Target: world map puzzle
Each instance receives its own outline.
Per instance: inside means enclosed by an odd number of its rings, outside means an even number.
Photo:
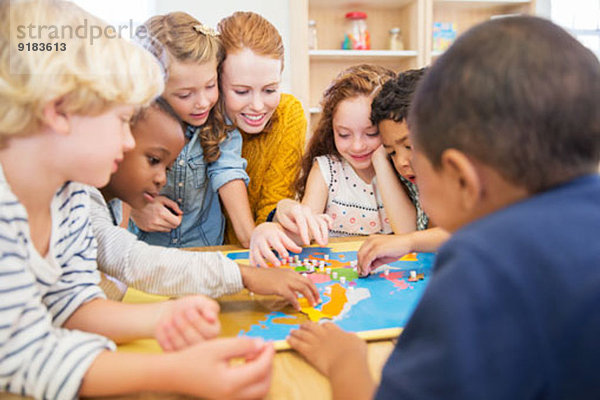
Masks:
[[[290,253],[291,256],[297,255],[301,263],[287,262],[280,268],[290,268],[300,273],[304,273],[318,288],[322,302],[314,308],[309,306],[307,300],[300,298],[301,312],[296,312],[289,307],[281,307],[265,305],[254,309],[249,318],[239,318],[239,311],[236,311],[236,320],[227,320],[228,306],[222,304],[222,313],[226,316],[221,325],[228,325],[231,333],[263,338],[280,344],[279,348],[285,348],[284,341],[291,330],[297,328],[301,323],[309,320],[317,322],[325,320],[334,322],[344,330],[358,333],[367,340],[389,336],[397,336],[410,317],[423,293],[428,282],[435,254],[427,253],[412,253],[396,261],[380,267],[367,277],[360,279],[353,266],[357,251],[336,251],[335,247],[306,247],[299,253]],[[248,259],[248,251],[227,252],[229,259],[242,263]],[[310,267],[302,262],[310,259],[315,267]],[[317,267],[321,261],[325,268]]]
[[[411,253],[374,271],[369,277],[360,278],[353,267],[361,242],[332,243],[327,247],[307,247],[297,254],[301,262],[292,266],[288,262],[280,268],[290,268],[305,275],[314,282],[319,291],[322,302],[313,309],[304,298],[300,298],[301,312],[296,311],[284,300],[276,296],[254,296],[246,290],[219,298],[221,331],[221,337],[242,336],[258,337],[272,341],[277,350],[289,349],[286,339],[290,331],[306,321],[332,321],[346,331],[354,332],[366,340],[387,339],[398,336],[413,312],[429,281],[435,255],[431,253]],[[155,339],[142,339],[118,346],[120,351],[157,353],[161,351]],[[168,297],[147,294],[130,288],[125,296],[124,302],[144,303],[164,300]],[[223,253],[240,264],[249,264],[248,251],[234,251]],[[308,267],[303,263],[304,259],[312,260],[317,267]],[[324,270],[319,269],[320,261],[324,264]]]

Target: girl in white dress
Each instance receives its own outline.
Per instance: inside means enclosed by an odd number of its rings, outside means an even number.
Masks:
[[[324,212],[332,218],[333,222],[329,232],[329,236],[367,235],[377,233],[404,233],[416,230],[416,218],[415,209],[399,181],[383,147],[377,127],[370,120],[372,100],[386,81],[396,76],[393,71],[375,65],[363,64],[348,68],[337,76],[324,93],[322,101],[322,114],[305,154],[296,187],[303,204],[309,207],[316,213]]]

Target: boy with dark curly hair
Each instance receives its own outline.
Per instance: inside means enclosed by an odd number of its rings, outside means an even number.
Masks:
[[[361,275],[366,275],[372,270],[383,264],[393,261],[409,252],[429,252],[436,251],[441,244],[448,238],[448,233],[439,227],[434,227],[420,205],[418,189],[415,183],[416,177],[411,165],[412,146],[410,141],[407,118],[412,97],[420,80],[426,72],[426,68],[420,68],[399,73],[396,78],[386,82],[379,93],[374,99],[371,106],[371,122],[378,128],[385,151],[392,162],[400,180],[416,209],[417,217],[417,230],[409,233],[390,235],[372,235],[363,243],[358,253],[358,265]]]

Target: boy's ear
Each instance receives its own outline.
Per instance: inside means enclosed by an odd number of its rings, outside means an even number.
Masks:
[[[483,191],[483,183],[479,174],[477,167],[470,158],[460,151],[455,149],[448,149],[443,152],[441,158],[442,168],[445,172],[446,177],[450,179],[452,185],[454,186],[458,196],[457,198],[464,211],[471,211],[475,209],[482,197]]]
[[[65,134],[65,135],[69,133],[70,126],[68,114],[63,111],[61,106],[63,101],[62,97],[46,103],[42,110],[44,121],[45,124],[54,131],[60,134]]]

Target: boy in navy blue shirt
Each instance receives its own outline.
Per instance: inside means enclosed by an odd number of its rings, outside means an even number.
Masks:
[[[596,174],[600,157],[600,65],[596,57],[562,29],[548,21],[532,17],[515,17],[488,21],[466,32],[431,68],[418,86],[409,115],[410,135],[413,146],[413,163],[424,209],[436,224],[454,234],[440,250],[431,282],[383,370],[381,384],[376,388],[366,364],[366,345],[354,335],[342,331],[333,324],[307,324],[291,334],[288,342],[331,381],[334,398],[426,399],[596,399],[600,394],[600,345],[600,177]]]

